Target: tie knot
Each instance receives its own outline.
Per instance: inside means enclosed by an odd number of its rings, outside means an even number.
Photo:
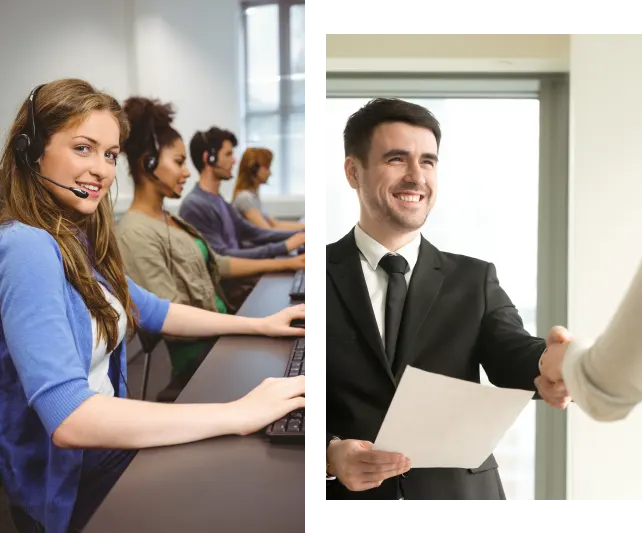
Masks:
[[[379,264],[389,276],[390,275],[397,273],[405,274],[409,271],[409,267],[408,263],[404,257],[400,255],[387,254],[380,260]]]

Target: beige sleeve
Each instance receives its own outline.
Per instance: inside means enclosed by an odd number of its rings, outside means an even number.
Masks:
[[[219,276],[223,277],[227,277],[231,270],[231,264],[230,257],[217,254],[218,253],[214,252],[214,259],[215,259],[219,275]]]
[[[642,264],[617,311],[607,328],[594,343],[587,341],[574,341],[570,343],[563,364],[563,375],[568,390],[575,403],[594,419],[602,421],[622,420],[642,399]]]
[[[125,232],[118,234],[117,238],[125,266],[126,272],[134,282],[158,297],[168,299],[175,303],[190,304],[181,298],[174,279],[166,262],[166,256],[162,243],[156,237],[153,232],[148,232],[143,228],[129,228]]]

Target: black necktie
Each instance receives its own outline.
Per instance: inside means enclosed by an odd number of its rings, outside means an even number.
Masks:
[[[394,361],[397,342],[407,290],[405,275],[409,270],[409,266],[406,260],[400,255],[387,254],[380,260],[379,264],[389,276],[385,308],[385,344],[386,352],[391,368]]]

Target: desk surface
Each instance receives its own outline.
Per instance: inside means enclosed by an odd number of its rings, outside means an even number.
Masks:
[[[140,451],[92,518],[85,531],[91,533],[120,531],[135,532],[223,532],[302,533],[304,529],[304,445],[272,445],[262,432],[248,437],[225,436],[189,444]],[[281,377],[284,373],[293,341],[289,339],[275,339],[255,337],[226,337],[219,340],[178,399],[178,403],[226,402],[240,398],[267,377]],[[273,313],[290,304],[288,293],[292,282],[292,274],[264,275],[240,310],[239,315],[258,317]]]

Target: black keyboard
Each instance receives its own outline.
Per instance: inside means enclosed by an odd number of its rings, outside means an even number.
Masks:
[[[266,431],[271,441],[282,443],[293,443],[304,442],[305,438],[305,409],[300,409],[289,414],[269,426]],[[294,377],[300,375],[305,375],[305,338],[300,338],[295,341],[285,373],[285,377]]]
[[[297,301],[305,301],[305,270],[300,270],[295,273],[291,289],[290,294],[291,299]]]

